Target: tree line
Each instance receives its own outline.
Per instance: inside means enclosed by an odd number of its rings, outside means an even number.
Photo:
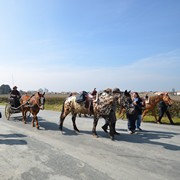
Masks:
[[[0,94],[9,94],[11,90],[10,86],[5,84],[4,84],[0,86]]]

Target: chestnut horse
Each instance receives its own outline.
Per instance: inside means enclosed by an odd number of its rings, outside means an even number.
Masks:
[[[45,96],[44,98],[45,93],[42,94],[38,92],[37,92],[31,96],[27,95],[23,95],[20,100],[22,113],[22,118],[23,118],[22,120],[25,124],[26,122],[26,114],[28,111],[33,115],[32,122],[31,121],[33,128],[34,126],[34,121],[36,121],[36,128],[39,129],[39,127],[37,115],[39,113],[40,109],[43,110],[44,108],[45,100]]]
[[[144,117],[147,113],[147,112],[152,111],[152,113],[155,118],[156,122],[158,122],[157,119],[156,113],[155,112],[155,108],[158,102],[159,103],[160,101],[164,101],[167,105],[172,105],[173,101],[172,100],[169,96],[168,93],[161,93],[161,94],[149,97],[149,102],[147,103],[145,103],[145,108],[142,115],[142,122]]]

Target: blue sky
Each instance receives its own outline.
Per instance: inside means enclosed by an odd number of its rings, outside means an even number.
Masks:
[[[128,89],[134,91],[164,91],[180,90],[180,0],[77,0],[7,0],[9,1],[0,0],[0,73],[0,84],[16,85],[23,90],[35,90],[41,88],[46,88],[50,91],[79,91],[83,90],[90,91],[95,87],[99,90],[109,87],[113,88],[118,87],[122,90]]]

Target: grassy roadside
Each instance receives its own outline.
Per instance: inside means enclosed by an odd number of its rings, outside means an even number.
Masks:
[[[46,98],[45,107],[46,110],[59,111],[59,113],[62,109],[62,105],[64,101],[67,96],[63,95],[52,95],[48,96],[47,94]],[[171,109],[172,118],[175,124],[176,125],[180,125],[180,118],[179,114],[180,110],[180,102],[176,102]],[[151,113],[148,113],[146,117],[145,115],[144,122],[156,123],[155,122],[154,116],[151,115]],[[8,97],[6,96],[0,96],[0,105],[5,105],[8,101]],[[162,123],[165,124],[169,124],[169,122],[168,118],[164,116],[162,119]],[[121,118],[117,112],[117,119],[121,119]],[[126,117],[124,117],[124,120],[126,120]]]

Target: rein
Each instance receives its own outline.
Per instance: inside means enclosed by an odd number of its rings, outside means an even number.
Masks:
[[[35,103],[32,107],[36,105],[37,105],[39,109],[43,109],[41,108],[41,104],[36,100],[35,95],[34,93],[34,96],[30,97],[33,98],[36,104]]]

